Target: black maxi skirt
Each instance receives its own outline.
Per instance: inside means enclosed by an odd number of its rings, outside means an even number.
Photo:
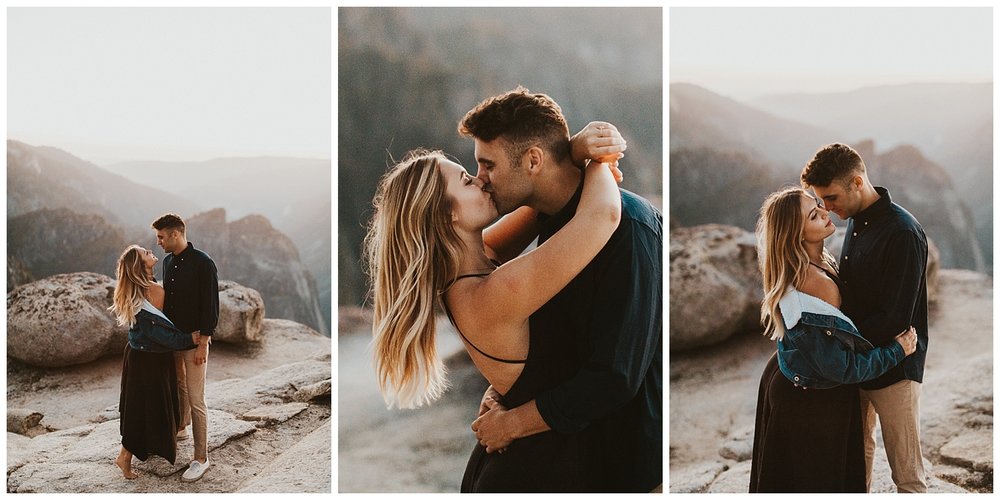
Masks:
[[[151,455],[158,455],[173,464],[176,457],[176,435],[180,418],[176,371],[173,352],[155,353],[133,350],[126,344],[124,352],[119,406],[120,416],[120,431],[123,446],[137,458],[144,461]]]
[[[749,492],[866,492],[866,471],[859,395],[856,385],[844,385],[829,389],[804,389],[796,387],[779,371],[776,352],[768,362],[761,377],[757,404],[751,474]]]

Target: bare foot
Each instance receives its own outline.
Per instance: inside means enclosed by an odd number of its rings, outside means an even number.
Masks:
[[[123,461],[124,457],[119,456],[114,462],[122,471],[125,478],[131,480],[137,478],[137,474],[132,470],[130,460],[127,462]]]

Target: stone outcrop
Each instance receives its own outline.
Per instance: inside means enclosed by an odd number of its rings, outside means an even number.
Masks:
[[[19,287],[8,294],[7,343],[9,356],[34,366],[47,367],[61,367],[89,362],[109,354],[119,354],[127,341],[127,328],[118,326],[112,314],[106,309],[112,304],[115,281],[108,276],[87,272],[56,275]],[[260,343],[264,334],[264,302],[257,291],[230,281],[220,281],[220,318],[214,340],[235,344]]]
[[[255,493],[291,493],[325,491],[331,491],[331,445],[330,438],[331,426],[329,420],[294,446],[283,453],[255,477],[244,483],[238,492]]]
[[[753,233],[735,227],[714,224],[678,229],[670,231],[670,350],[675,351],[710,345],[722,341],[738,332],[758,325],[762,288]]]
[[[23,435],[27,434],[29,430],[37,426],[43,418],[42,414],[36,411],[20,408],[7,408],[7,432]]]
[[[250,215],[227,223],[226,210],[219,208],[193,216],[187,220],[188,234],[196,246],[209,252],[219,267],[221,276],[238,282],[259,291],[266,300],[269,317],[289,319],[303,323],[323,333],[329,333],[319,304],[316,280],[302,263],[299,252],[290,238],[273,227],[268,219],[259,215]]]
[[[257,291],[231,281],[219,281],[219,290],[220,314],[214,340],[233,343],[256,342],[261,341],[263,329],[263,320],[265,312],[263,299]]]
[[[331,340],[303,325],[285,320],[264,319],[261,341],[241,344],[219,343],[212,348],[206,393],[208,406],[208,447],[213,466],[198,483],[181,483],[179,476],[193,458],[192,440],[179,441],[174,465],[155,455],[145,462],[133,461],[133,467],[140,476],[134,481],[124,480],[112,461],[119,451],[120,441],[117,405],[106,405],[117,400],[121,361],[105,357],[88,364],[59,369],[41,369],[14,362],[9,367],[8,399],[15,401],[15,407],[38,408],[43,411],[8,411],[8,416],[16,417],[15,427],[21,427],[49,412],[68,427],[61,430],[47,428],[33,438],[7,432],[7,492],[63,493],[216,492],[331,493],[330,389],[331,375]]]
[[[114,282],[109,276],[93,273],[73,273],[54,276],[19,287],[9,294],[7,300],[7,352],[9,356],[35,366],[56,367],[90,362],[114,350],[121,350],[126,340],[127,328],[117,326],[114,318],[107,308],[112,302]]]

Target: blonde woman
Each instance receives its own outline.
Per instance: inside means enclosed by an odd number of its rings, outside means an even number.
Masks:
[[[409,409],[437,400],[446,386],[444,367],[435,350],[436,312],[443,309],[455,325],[475,366],[507,402],[526,401],[539,389],[521,375],[529,370],[545,369],[544,365],[530,361],[528,317],[566,286],[594,257],[615,231],[622,211],[614,166],[592,161],[576,178],[582,181],[576,213],[560,231],[530,252],[518,256],[533,237],[533,223],[537,214],[529,208],[519,209],[492,226],[499,214],[493,196],[481,181],[439,152],[414,151],[390,170],[380,184],[374,203],[376,209],[366,241],[374,301],[374,351],[379,385],[389,404]],[[514,442],[504,455],[508,461],[528,466],[528,455],[546,464],[525,471],[548,478],[549,484],[537,486],[527,474],[520,475],[517,483],[500,486],[544,489],[585,486],[580,461],[546,460],[552,453],[573,454],[582,444],[548,432]],[[550,174],[563,166],[543,167],[545,151],[536,147],[538,158],[525,160],[524,169],[551,168]],[[619,149],[601,149],[616,159]]]
[[[177,423],[179,419],[179,412],[175,365],[172,351],[194,348],[198,340],[193,334],[186,334],[177,329],[162,312],[164,293],[162,286],[155,282],[153,268],[158,259],[151,251],[136,244],[128,247],[118,259],[116,273],[117,282],[110,311],[114,314],[119,325],[128,327],[128,341],[124,352],[119,406],[122,443],[119,455],[115,461],[126,479],[135,479],[137,475],[130,465],[134,456],[144,462],[151,454],[158,455],[173,463],[175,459]]]
[[[841,312],[842,288],[832,256],[825,249],[822,242],[836,231],[828,212],[818,200],[797,186],[771,194],[763,204],[757,226],[760,266],[763,277],[764,298],[761,309],[761,318],[767,335],[776,340],[777,351],[768,362],[761,379],[758,397],[749,492],[866,492],[866,478],[859,395],[855,383],[875,378],[896,365],[916,349],[916,334],[912,327],[897,336],[890,346],[875,347],[862,337],[852,321]]]

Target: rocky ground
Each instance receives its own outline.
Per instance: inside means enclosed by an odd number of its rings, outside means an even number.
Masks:
[[[175,466],[156,456],[145,462],[134,461],[139,479],[126,481],[113,463],[120,445],[117,408],[121,370],[121,355],[107,356],[86,364],[60,368],[37,368],[7,357],[8,432],[7,437],[7,492],[107,492],[331,492],[331,423],[330,384],[331,340],[300,324],[287,320],[264,319],[261,342],[236,345],[216,341],[210,353],[206,393],[209,410],[209,456],[213,464],[204,478],[196,483],[182,483],[179,476],[191,458],[191,440],[180,441]],[[17,420],[17,415],[43,414],[41,422],[25,431],[34,421]]]
[[[377,388],[369,345],[371,340],[370,325],[356,324],[356,329],[346,332],[341,330],[338,347],[338,491],[343,493],[364,492],[458,492],[466,462],[475,444],[475,439],[469,427],[476,415],[480,398],[487,384],[468,359],[458,337],[445,319],[439,318],[438,326],[443,330],[438,339],[438,351],[447,359],[450,387],[442,399],[428,406],[413,410],[387,409]]]
[[[943,270],[938,273],[937,304],[931,309],[930,342],[921,399],[922,441],[930,492],[992,492],[993,461],[993,358],[992,278],[978,273],[956,270]],[[774,349],[773,344],[761,335],[747,332],[718,345],[671,356],[669,368],[669,492],[747,492],[757,390],[761,371]],[[879,435],[872,492],[895,492]]]

